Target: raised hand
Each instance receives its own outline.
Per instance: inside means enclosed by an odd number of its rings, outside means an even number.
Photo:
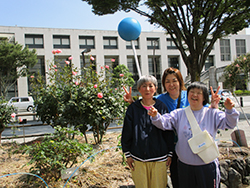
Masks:
[[[132,88],[130,87],[129,93],[127,90],[124,85],[123,88],[126,94],[123,96],[124,100],[125,101],[129,103],[130,105],[133,101],[132,96]]]
[[[148,115],[153,116],[151,117],[155,117],[157,115],[158,111],[157,109],[152,106],[148,111]]]
[[[219,85],[215,93],[214,92],[212,86],[210,86],[211,94],[211,108],[217,108],[218,110],[218,105],[219,103],[221,98],[219,94],[218,96],[218,94],[220,87]]]
[[[231,110],[235,105],[233,101],[229,98],[227,98],[224,103],[225,108],[229,110]]]

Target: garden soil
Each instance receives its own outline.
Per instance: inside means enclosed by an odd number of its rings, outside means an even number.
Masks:
[[[73,178],[63,180],[61,179],[57,182],[52,180],[47,183],[49,188],[76,188],[80,187],[87,188],[132,188],[134,184],[131,178],[131,174],[129,168],[123,164],[123,159],[121,150],[117,148],[120,132],[109,132],[104,136],[102,144],[94,144],[94,140],[92,135],[88,133],[88,142],[94,145],[95,154],[93,160],[86,160],[87,156],[79,159],[79,163],[74,167],[79,167],[79,174]],[[30,166],[24,165],[29,162],[29,156],[21,153],[13,154],[13,149],[18,149],[19,146],[15,143],[9,143],[3,143],[0,149],[0,177],[4,175],[5,177],[0,178],[0,188],[40,188],[47,187],[45,183],[37,177],[24,174],[29,172]],[[249,148],[242,148],[232,147],[230,143],[225,142],[219,147],[220,151],[220,159],[240,157],[238,156],[247,157],[250,153]],[[85,142],[85,138],[78,137],[79,142]],[[32,144],[35,142],[41,142],[41,137],[40,139],[25,144]],[[14,174],[14,175],[5,176],[7,174]]]

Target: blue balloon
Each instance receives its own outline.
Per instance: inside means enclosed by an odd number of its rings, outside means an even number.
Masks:
[[[135,19],[130,17],[126,17],[128,18],[125,18],[119,23],[118,28],[118,32],[121,38],[126,41],[136,40],[139,36],[141,32],[141,26],[139,22]]]

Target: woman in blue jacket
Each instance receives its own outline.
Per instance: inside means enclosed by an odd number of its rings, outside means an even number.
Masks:
[[[166,188],[167,184],[167,168],[166,161],[169,162],[168,160],[172,155],[174,148],[174,135],[173,131],[163,131],[155,127],[151,122],[150,117],[147,110],[153,106],[162,114],[168,112],[166,105],[159,100],[153,97],[156,91],[157,85],[157,81],[155,77],[151,76],[142,76],[137,83],[137,88],[143,98],[134,102],[128,107],[124,121],[121,141],[122,145],[122,149],[127,159],[127,163],[131,170],[133,180],[135,184],[136,188]]]

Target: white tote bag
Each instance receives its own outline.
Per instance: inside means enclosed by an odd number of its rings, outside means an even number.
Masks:
[[[201,130],[194,116],[192,110],[191,112],[190,106],[189,106],[185,108],[185,112],[192,130],[193,137],[188,140],[189,145],[191,149],[194,154],[198,154],[201,159],[206,163],[210,163],[211,162],[219,156],[219,152],[218,148],[215,143],[212,137],[211,136],[206,130],[202,131]]]

